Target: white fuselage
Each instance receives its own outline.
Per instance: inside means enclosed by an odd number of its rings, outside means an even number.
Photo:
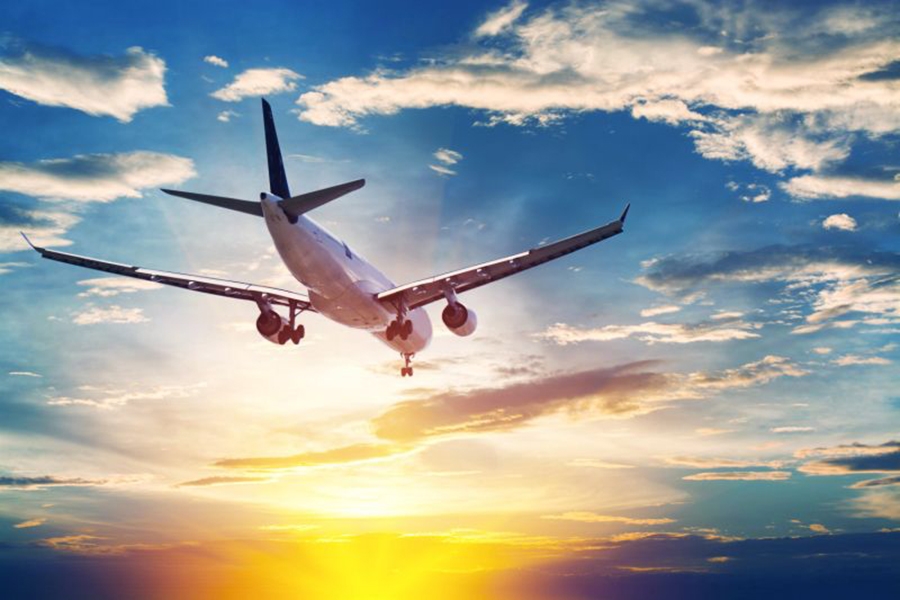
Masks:
[[[320,313],[330,319],[347,326],[368,331],[388,346],[404,354],[413,354],[422,350],[429,344],[432,333],[431,322],[426,312],[420,308],[409,310],[404,318],[413,322],[413,332],[406,340],[396,337],[389,341],[385,332],[389,324],[397,318],[397,308],[381,303],[376,297],[378,293],[394,288],[395,284],[377,269],[318,224],[303,215],[298,217],[296,223],[291,223],[279,206],[277,196],[266,195],[261,202],[266,223],[277,250],[289,271],[308,291],[311,304]]]

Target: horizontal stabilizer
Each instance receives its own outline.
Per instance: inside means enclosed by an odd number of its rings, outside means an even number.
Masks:
[[[160,189],[165,193],[171,195],[236,211],[262,217],[262,208],[259,202],[250,201],[224,197],[167,189]]]
[[[286,199],[281,202],[281,206],[285,213],[292,217],[296,217],[310,211],[360,188],[365,185],[365,179],[360,179],[354,181],[319,190],[296,196]]]

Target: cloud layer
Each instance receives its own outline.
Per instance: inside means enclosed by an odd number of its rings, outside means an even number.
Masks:
[[[247,97],[261,96],[269,94],[276,94],[296,90],[296,80],[303,79],[303,76],[287,68],[252,68],[238,74],[232,82],[210,95],[216,99],[228,102],[237,102]]]

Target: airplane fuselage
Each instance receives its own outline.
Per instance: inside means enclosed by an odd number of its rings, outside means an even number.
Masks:
[[[317,223],[304,215],[298,216],[293,224],[278,204],[278,197],[267,194],[260,198],[265,221],[279,255],[290,272],[308,291],[311,304],[320,313],[330,319],[347,326],[368,331],[388,346],[403,354],[413,354],[426,348],[432,336],[432,326],[427,313],[421,307],[408,311],[405,318],[413,323],[412,333],[405,341],[399,337],[387,340],[386,328],[397,316],[396,308],[382,303],[376,298],[377,294],[395,287],[394,282]]]

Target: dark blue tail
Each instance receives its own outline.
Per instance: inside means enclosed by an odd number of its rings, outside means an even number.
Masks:
[[[263,112],[270,185],[270,192],[284,200],[291,197],[286,177],[279,144],[272,114],[271,105],[264,99],[262,99]]]

